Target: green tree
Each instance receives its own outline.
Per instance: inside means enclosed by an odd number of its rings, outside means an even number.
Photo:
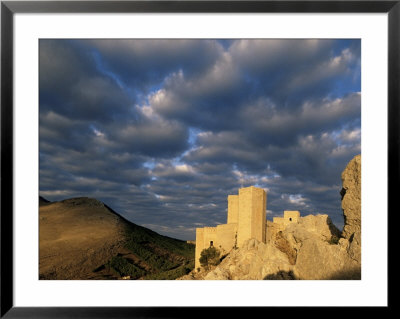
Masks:
[[[201,266],[205,268],[205,269],[209,269],[210,266],[215,266],[219,264],[220,262],[220,251],[214,247],[210,247],[201,251],[199,262],[200,261]]]

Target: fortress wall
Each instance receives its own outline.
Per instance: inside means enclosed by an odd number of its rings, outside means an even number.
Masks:
[[[206,249],[210,247],[210,243],[212,240],[214,248],[215,247],[218,247],[217,232],[217,228],[215,227],[205,227],[204,230],[204,245],[203,249]]]
[[[228,195],[228,211],[227,222],[228,224],[233,223],[237,224],[238,223],[239,205],[239,196],[237,195]]]
[[[230,223],[232,224],[227,224],[219,225],[215,228],[217,228],[217,240],[218,244],[217,248],[221,250],[221,254],[228,253],[235,245],[235,239],[237,231],[237,224],[236,224]]]
[[[282,217],[273,217],[273,223],[280,224],[280,225],[284,225],[284,218]]]
[[[277,229],[278,227],[279,231],[283,231],[285,228],[287,223],[286,222],[284,218],[282,217],[273,217],[273,223],[277,225]]]
[[[204,228],[196,228],[196,238],[195,257],[195,268],[197,271],[197,268],[201,267],[200,264],[199,260],[201,252],[204,248]]]

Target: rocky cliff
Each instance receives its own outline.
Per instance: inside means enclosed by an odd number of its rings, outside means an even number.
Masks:
[[[341,192],[342,198],[342,206],[345,224],[343,230],[341,242],[341,245],[346,248],[350,257],[360,264],[361,264],[361,155],[358,155],[351,160],[343,172],[341,177],[342,179],[342,188]]]
[[[267,226],[267,243],[265,244],[254,239],[250,239],[239,249],[235,249],[226,256],[217,267],[208,272],[193,273],[181,279],[204,279],[208,280],[225,279],[302,279],[306,280],[319,279],[361,279],[361,156],[359,155],[350,161],[342,174],[343,187],[341,192],[342,198],[342,203],[345,225],[341,233],[331,221],[328,215],[310,215],[300,218],[298,223],[290,225],[283,229],[269,220]]]

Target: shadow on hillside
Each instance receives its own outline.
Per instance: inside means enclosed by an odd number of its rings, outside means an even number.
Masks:
[[[336,272],[331,276],[328,278],[326,279],[331,280],[361,280],[361,268],[352,268],[354,269],[345,270],[341,270]]]
[[[336,272],[329,277],[323,280],[361,280],[361,269],[359,268],[352,268],[354,269],[345,270],[341,270]],[[300,279],[296,277],[292,271],[280,271],[276,273],[268,275],[263,279],[265,280],[298,280]]]
[[[287,271],[289,272],[283,271],[276,272],[278,273],[268,275],[263,279],[266,280],[297,280],[296,276],[294,275],[292,271]]]

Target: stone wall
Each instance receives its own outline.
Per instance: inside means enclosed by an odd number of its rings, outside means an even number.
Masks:
[[[217,238],[217,228],[215,227],[205,227],[204,230],[204,248],[209,248],[212,244],[212,246],[216,246],[218,241]]]
[[[280,230],[284,230],[285,228],[285,219],[282,217],[273,217],[273,224],[275,224],[275,227],[279,229]]]
[[[199,262],[201,252],[204,248],[204,228],[197,228],[196,231],[196,238],[195,257],[195,269],[199,268],[200,266],[200,260]]]
[[[221,254],[225,254],[232,250],[236,244],[237,224],[231,224],[225,224],[219,225],[216,227],[217,231],[216,230],[217,244],[213,246],[217,247],[221,252]]]
[[[228,195],[228,211],[227,222],[228,224],[233,223],[237,224],[238,223],[239,205],[239,196],[237,195]]]

